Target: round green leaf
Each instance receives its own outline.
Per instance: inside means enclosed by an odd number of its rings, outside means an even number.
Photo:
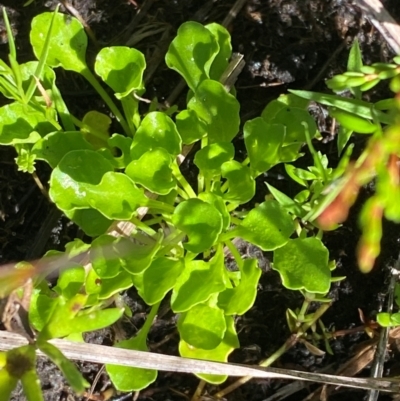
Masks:
[[[166,55],[166,63],[168,67],[178,72],[185,80],[191,90],[195,91],[200,82],[210,77],[209,74],[210,68],[219,50],[218,44],[213,34],[201,24],[196,22],[191,21],[183,23],[179,28],[177,35],[171,44]]]
[[[112,296],[122,291],[132,287],[132,282],[131,275],[123,269],[117,276],[109,279],[101,279],[96,273],[93,268],[89,273],[86,279],[85,287],[87,294],[97,295],[99,299],[108,299]]]
[[[112,223],[112,220],[108,219],[98,211],[89,207],[88,209],[80,209],[64,210],[64,214],[84,231],[86,235],[94,237],[105,233]]]
[[[15,102],[1,107],[0,108],[0,144],[7,145],[13,145],[26,143],[31,144],[35,143],[47,134],[54,131],[54,126],[48,122],[45,114],[45,110],[42,111],[38,108],[34,108],[28,105]]]
[[[157,148],[164,148],[171,156],[176,157],[181,151],[182,141],[175,125],[171,118],[164,113],[160,112],[151,112],[146,115],[136,133],[131,148],[131,156],[132,160],[137,160],[147,151]]]
[[[179,352],[181,356],[189,358],[223,362],[227,362],[228,358],[232,351],[240,346],[235,328],[235,324],[233,319],[230,315],[225,317],[226,323],[226,329],[224,337],[220,344],[214,349],[207,350],[196,348],[188,344],[183,340],[180,341],[179,346]],[[227,376],[223,375],[197,374],[197,376],[206,381],[213,384],[220,384],[226,380]]]
[[[173,176],[171,167],[172,159],[171,155],[164,148],[156,148],[145,153],[137,160],[132,161],[127,167],[125,172],[134,182],[142,185],[148,190],[157,194],[163,195],[167,194],[176,187],[176,181]]]
[[[61,210],[70,210],[74,208],[86,208],[90,206],[87,199],[87,190],[90,185],[94,186],[100,184],[104,174],[113,170],[111,163],[98,153],[94,151],[86,150],[75,150],[66,154],[52,173],[50,180],[50,190],[49,194],[51,198]]]
[[[47,135],[36,143],[32,150],[38,160],[44,160],[54,169],[65,155],[69,152],[75,150],[94,150],[93,146],[86,140],[81,131],[72,131],[68,132],[58,131]]]
[[[146,205],[147,200],[142,189],[137,188],[133,182],[124,174],[120,173],[109,172],[104,175],[102,180],[98,186],[89,187],[88,200],[89,206],[90,206],[99,211],[107,218],[111,220],[130,220],[134,214],[135,215],[138,207]]]
[[[210,306],[206,304],[198,304],[185,313],[181,314],[178,323],[178,329],[182,340],[194,347],[208,350],[216,348],[221,342],[224,336],[226,328],[225,316],[223,311],[217,307]]]
[[[62,271],[57,281],[57,285],[52,289],[62,295],[66,298],[70,298],[78,293],[81,289],[85,280],[85,270],[83,266],[74,266]]]
[[[176,119],[176,126],[184,144],[191,144],[197,141],[206,135],[207,131],[207,126],[205,122],[198,118],[196,113],[192,110],[188,110],[186,109],[177,114]]]
[[[146,199],[142,190],[136,187],[134,183],[123,173],[114,173],[112,164],[98,153],[90,150],[81,150],[68,152],[52,172],[50,183],[50,197],[61,210],[68,211],[75,209],[83,209],[92,208],[97,210],[110,220],[120,219],[128,220],[135,214],[138,207],[146,203]]]
[[[222,75],[226,69],[229,63],[229,60],[232,54],[231,38],[229,33],[227,29],[220,24],[216,23],[212,23],[205,26],[212,34],[216,40],[219,46],[219,50],[211,66],[210,71],[210,78],[219,81]]]
[[[231,217],[226,205],[222,197],[210,192],[201,192],[198,196],[200,200],[204,201],[214,206],[220,213],[222,217],[223,221],[223,230],[227,230],[230,226],[231,221]]]
[[[285,128],[283,124],[268,124],[263,118],[259,117],[252,120],[247,121],[244,126],[244,140],[250,162],[250,167],[256,177],[281,161],[279,152],[285,137]]]
[[[173,224],[179,229],[188,235],[189,241],[184,244],[185,248],[194,253],[199,253],[208,249],[214,244],[222,230],[222,218],[221,214],[214,206],[199,199],[189,199],[179,204],[176,208],[172,217]]]
[[[195,164],[205,176],[211,178],[214,176],[221,174],[221,168],[222,164],[229,161],[233,159],[234,155],[234,145],[230,142],[219,142],[206,146],[198,151],[197,150],[194,160]]]
[[[101,235],[92,242],[90,250],[90,259],[92,266],[98,277],[103,278],[112,278],[117,276],[121,272],[120,260],[115,257],[115,251],[113,245],[116,239],[115,237],[108,235]]]
[[[182,272],[184,268],[183,260],[164,257],[160,257],[153,260],[148,268],[144,271],[142,281],[142,288],[138,289],[139,294],[149,306],[161,301],[167,293],[169,291],[173,288],[176,283],[177,279]]]
[[[305,290],[311,293],[325,294],[329,291],[331,279],[331,272],[328,265],[329,257],[329,253],[327,249],[319,239],[313,237],[311,238],[289,240],[286,245],[278,249],[274,253],[274,258],[273,269],[278,271],[281,276],[283,284],[286,288],[294,290]]]
[[[392,325],[391,319],[391,315],[390,313],[382,312],[377,314],[377,322],[380,326],[385,327],[391,327]]]
[[[279,111],[271,121],[272,124],[283,124],[286,128],[286,134],[282,145],[298,144],[302,144],[306,142],[305,135],[305,127],[300,123],[306,122],[309,130],[311,139],[317,134],[317,127],[315,121],[308,112],[308,111],[301,108],[296,107],[286,106]]]
[[[265,251],[269,251],[281,247],[288,242],[290,236],[294,230],[294,224],[288,212],[275,200],[269,200],[262,203],[258,206],[250,211],[243,221],[241,225],[234,229],[236,235],[253,244]]]
[[[208,262],[196,260],[185,263],[185,267],[182,273],[178,278],[174,287],[171,299],[171,304],[172,310],[176,313],[184,312],[198,304],[206,301],[214,294],[223,291],[226,287],[226,272],[224,264],[224,259],[223,252],[219,250],[213,258]]]
[[[122,155],[118,157],[114,157],[118,168],[122,169],[126,167],[131,161],[130,154],[130,149],[132,142],[132,138],[126,137],[122,135],[118,134],[113,134],[108,140],[108,144],[110,148],[117,148]]]
[[[95,240],[90,252],[90,257],[94,268],[98,276],[102,278],[112,278],[116,276],[120,273],[121,267],[131,274],[140,274],[150,266],[152,259],[159,248],[162,240],[162,236],[151,245],[142,245],[134,242],[127,238],[121,237],[117,238],[110,236],[102,236]]]
[[[200,84],[195,92],[195,96],[188,102],[188,109],[196,112],[197,116],[207,124],[207,131],[209,143],[226,142],[231,142],[238,132],[240,123],[239,111],[240,107],[239,103],[235,97],[227,92],[222,84],[216,81],[210,80],[203,80]]]
[[[96,150],[107,146],[107,142],[110,136],[109,131],[112,122],[111,118],[107,115],[94,110],[91,110],[85,114],[82,120],[82,125],[81,130],[86,140],[93,145]]]
[[[228,192],[223,195],[223,198],[228,201],[241,204],[245,203],[249,201],[254,197],[255,193],[255,181],[252,176],[249,168],[234,160],[232,160],[222,164],[221,169],[222,177],[228,181]]]
[[[261,275],[261,269],[258,268],[256,259],[244,259],[243,266],[240,270],[240,280],[239,284],[233,288],[229,288],[219,294],[218,301],[218,306],[224,310],[226,315],[242,315],[252,307],[256,298],[258,282]]]
[[[113,89],[117,98],[120,99],[128,95],[134,90],[143,89],[143,75],[146,65],[144,55],[139,51],[132,48],[120,46],[114,46],[101,49],[96,58],[95,67],[95,71],[109,87]]]
[[[52,67],[57,67],[61,66],[65,69],[75,71],[79,73],[87,68],[85,58],[87,43],[87,38],[82,25],[76,18],[63,14],[58,13],[55,16],[51,39],[46,63]],[[35,56],[40,59],[46,39],[48,28],[53,17],[53,13],[47,12],[38,15],[33,18],[30,34],[30,41],[32,45]]]
[[[130,367],[118,365],[113,365],[107,364],[106,369],[114,386],[120,391],[139,391],[155,381],[157,377],[157,371],[155,370]],[[148,351],[148,349],[140,334],[139,336],[119,342],[115,347],[119,348],[142,351]]]

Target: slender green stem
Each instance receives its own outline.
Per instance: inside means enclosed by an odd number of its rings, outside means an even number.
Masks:
[[[53,14],[43,47],[39,60],[35,73],[31,80],[30,84],[26,93],[26,98],[29,103],[35,91],[37,85],[36,82],[35,77],[40,80],[42,79],[42,75],[46,64],[47,57],[49,52],[50,44],[54,22],[54,21],[59,10],[60,4],[58,4]],[[53,82],[53,88],[55,85]]]
[[[141,230],[150,236],[153,236],[157,234],[158,233],[146,224],[140,220],[135,217],[132,217],[130,221],[139,229]]]
[[[326,170],[322,164],[317,152],[316,151],[312,144],[308,124],[304,121],[300,123],[303,125],[305,132],[306,143],[307,143],[309,149],[311,154],[312,154],[315,166],[319,169],[324,179],[324,180],[325,185],[328,181],[328,177],[326,173]]]
[[[303,302],[302,306],[299,313],[298,313],[297,317],[298,323],[299,325],[303,323],[305,319],[305,314],[306,314],[308,309],[310,305],[310,303],[306,298]]]
[[[174,212],[175,208],[174,206],[167,203],[163,202],[153,199],[148,199],[145,206],[146,206],[152,209],[159,210],[166,213],[171,214]]]
[[[171,165],[173,172],[174,175],[180,185],[187,194],[189,198],[197,198],[197,196],[193,189],[187,181],[180,171],[179,167],[177,164],[175,160]]]
[[[237,264],[240,269],[243,267],[243,260],[238,250],[231,240],[226,240],[225,243],[235,260]]]
[[[131,94],[121,99],[121,104],[123,108],[124,114],[126,116],[127,122],[129,126],[131,137],[135,134],[137,127],[140,123],[140,116],[138,110],[138,105],[139,103]]]
[[[88,81],[94,88],[99,94],[105,102],[115,116],[121,125],[126,135],[132,137],[133,133],[130,132],[129,126],[120,111],[104,89],[103,88],[89,69],[86,69],[79,72],[88,80]]]
[[[55,106],[56,109],[61,119],[62,124],[65,131],[75,131],[76,129],[75,125],[74,125],[72,116],[69,111],[66,105],[58,88],[54,83],[52,89],[53,95],[53,99]]]
[[[144,324],[141,329],[138,335],[138,337],[142,338],[144,342],[145,342],[154,320],[158,312],[161,302],[161,301],[151,306],[151,309],[146,319]]]
[[[176,189],[179,196],[185,200],[189,199],[189,196],[188,195],[182,188],[178,187]]]

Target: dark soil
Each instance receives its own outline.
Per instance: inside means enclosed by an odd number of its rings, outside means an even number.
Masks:
[[[267,103],[291,88],[324,91],[326,78],[345,70],[349,46],[356,36],[360,41],[365,63],[389,60],[392,55],[385,42],[378,33],[362,16],[358,8],[345,0],[250,0],[229,25],[234,51],[244,54],[246,65],[236,84],[243,122],[259,115]],[[177,74],[167,68],[162,60],[168,45],[180,24],[186,21],[222,22],[233,5],[233,0],[196,1],[192,0],[159,0],[139,15],[138,11],[146,2],[142,0],[70,0],[71,4],[88,24],[96,37],[98,43],[89,45],[89,62],[101,46],[130,44],[142,51],[152,72],[147,74],[146,98],[157,96],[160,103],[169,98],[179,82]],[[41,194],[30,175],[18,172],[14,160],[14,149],[0,146],[0,263],[38,257],[49,249],[62,249],[65,243],[83,234],[58,213]],[[346,280],[333,285],[331,296],[335,301],[323,319],[325,326],[332,330],[345,330],[361,325],[358,309],[371,319],[380,307],[387,287],[387,267],[397,257],[399,232],[397,225],[386,224],[382,252],[372,273],[364,276],[358,270],[355,259],[355,250],[359,235],[357,220],[359,207],[372,191],[366,188],[343,227],[324,236],[325,243],[338,266],[335,275],[346,276]],[[242,348],[233,353],[230,361],[254,364],[277,350],[290,335],[285,318],[286,309],[299,307],[302,299],[298,294],[284,289],[277,274],[268,268],[268,256],[257,250],[244,246],[243,253],[256,253],[264,266],[257,299],[253,308],[236,322]],[[334,355],[314,356],[302,345],[295,346],[280,359],[278,365],[282,367],[317,371],[328,368],[333,372],[350,358],[356,346],[369,339],[362,331],[355,334],[339,337],[330,342]],[[21,2],[3,1],[14,29],[20,63],[33,59],[28,37],[31,18],[44,11],[53,10],[59,2],[55,0],[37,0],[25,8]],[[137,396],[139,400],[178,400],[191,398],[199,381],[194,376],[172,373],[160,373],[156,382]],[[74,74],[59,74],[57,82],[71,111],[80,118],[90,109],[104,107],[87,84]],[[46,401],[84,400],[74,395],[56,369],[45,360],[40,360],[38,366]],[[174,316],[168,310],[157,321],[151,332],[149,348],[158,352],[177,354],[177,339]],[[225,397],[229,400],[266,400],[287,382],[253,380]],[[299,190],[286,176],[282,168],[278,166],[259,180],[256,201],[262,200],[267,192],[264,182],[268,181],[287,194],[294,194]],[[322,107],[313,110],[324,139],[319,146],[323,152],[328,153],[331,163],[335,163],[336,147],[330,132],[331,123]],[[133,290],[125,296],[133,311],[133,322],[121,325],[127,333],[142,325],[147,308]],[[341,389],[331,394],[330,400],[362,400],[367,392]],[[151,23],[164,29],[136,43],[133,34]],[[101,367],[93,364],[78,363],[88,382],[93,382]],[[282,400],[303,400],[317,386],[309,385]],[[96,343],[111,344],[114,334],[110,331],[94,334],[92,338]],[[4,25],[0,20],[0,56],[7,61],[7,49]],[[390,13],[400,19],[400,9],[395,0],[383,2]],[[97,395],[111,385],[103,372],[95,389]],[[42,182],[47,182],[50,172],[47,166],[40,164],[37,169]],[[394,355],[386,366],[385,375],[396,368]],[[234,142],[239,155],[244,153],[241,136]],[[26,399],[19,389],[11,399],[18,401]],[[213,394],[218,390],[212,386],[206,386],[207,394]],[[185,89],[175,101],[180,103],[185,97]],[[308,160],[306,156],[297,163],[300,167]],[[171,338],[162,345],[157,346],[167,335]],[[389,396],[381,395],[379,400],[389,400]],[[368,376],[370,372],[366,368],[361,375]],[[361,141],[355,145],[361,148]]]

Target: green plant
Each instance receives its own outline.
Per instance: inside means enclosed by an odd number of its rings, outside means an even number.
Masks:
[[[315,220],[320,227],[326,230],[333,229],[346,219],[350,208],[356,200],[360,188],[375,179],[375,194],[363,205],[360,217],[362,235],[358,248],[358,260],[360,269],[365,272],[370,272],[380,251],[380,243],[382,235],[382,221],[383,217],[396,223],[400,222],[400,212],[398,197],[400,193],[399,180],[399,105],[398,94],[400,90],[400,58],[395,56],[393,64],[385,63],[376,63],[369,66],[363,65],[360,49],[357,41],[355,41],[350,53],[348,64],[348,71],[327,81],[328,87],[335,91],[340,92],[347,89],[354,98],[345,98],[341,96],[301,91],[290,91],[302,98],[315,101],[328,106],[330,115],[340,123],[338,138],[339,155],[346,145],[352,133],[371,134],[365,149],[356,161],[350,161],[347,155],[343,168],[330,192],[305,218],[309,220]],[[374,103],[361,100],[361,95],[385,79],[391,79],[390,88],[395,94],[394,98],[382,99]],[[347,152],[351,153],[350,145]]]
[[[124,308],[107,308],[120,292],[134,286],[151,310],[144,326],[136,337],[117,343],[117,347],[146,350],[146,338],[161,301],[171,291],[171,309],[179,314],[180,354],[187,357],[224,361],[239,344],[233,317],[245,313],[254,303],[260,270],[255,259],[243,259],[231,241],[238,236],[266,251],[274,251],[274,269],[279,272],[286,287],[302,291],[317,300],[323,300],[332,282],[329,255],[313,225],[302,225],[302,220],[314,196],[318,197],[332,174],[325,157],[313,149],[311,140],[319,135],[315,123],[308,113],[307,102],[294,95],[287,95],[269,104],[260,117],[245,123],[243,130],[248,157],[243,161],[235,161],[232,141],[239,131],[239,104],[232,90],[218,81],[228,65],[231,49],[229,33],[218,24],[203,25],[189,21],[181,26],[166,55],[166,63],[184,78],[189,88],[186,108],[171,118],[172,110],[165,112],[150,109],[143,117],[139,112],[139,97],[145,90],[142,77],[145,67],[145,57],[137,50],[124,47],[103,48],[97,56],[94,67],[96,74],[113,91],[118,106],[85,63],[87,38],[79,21],[57,13],[43,13],[33,19],[30,39],[38,62],[18,64],[12,36],[9,28],[10,66],[3,62],[0,66],[0,91],[12,101],[0,109],[0,144],[15,146],[18,154],[16,161],[21,170],[35,173],[35,160],[45,160],[52,168],[49,196],[59,209],[95,240],[89,245],[77,240],[67,245],[65,253],[57,256],[69,269],[61,274],[55,287],[51,289],[37,278],[29,312],[30,323],[39,334],[30,347],[38,347],[62,367],[68,362],[48,344],[49,339],[60,337],[82,340],[82,333],[112,324],[123,314]],[[294,202],[270,186],[270,190],[278,200],[268,199],[248,211],[240,209],[255,195],[255,179],[275,165],[294,161],[301,156],[301,148],[306,143],[313,153],[315,164],[309,171],[296,169],[286,164],[288,173],[308,188]],[[93,109],[80,120],[70,113],[56,85],[54,67],[78,72],[96,89],[117,120],[123,133],[110,133],[111,119]],[[115,387],[123,391],[143,389],[156,379],[156,371],[118,366],[106,366]],[[193,160],[199,171],[196,188],[192,187],[180,171],[177,159],[184,146],[201,142]],[[29,265],[13,271],[3,279],[5,296],[38,269]],[[115,221],[129,221],[134,228],[132,236],[116,238],[106,233]],[[238,267],[237,271],[228,271],[224,265],[224,246],[229,247]],[[198,375],[211,383],[222,383],[227,377]],[[62,370],[72,385],[78,381],[69,368]],[[54,264],[54,251],[40,262],[42,266]],[[137,209],[147,207],[147,219],[141,222]],[[84,268],[81,256],[88,254],[92,267]],[[84,381],[73,387],[81,392]]]

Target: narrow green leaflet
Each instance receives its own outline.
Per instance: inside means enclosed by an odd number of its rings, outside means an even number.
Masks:
[[[33,369],[24,374],[21,378],[21,381],[24,393],[26,395],[27,401],[44,401],[43,395],[41,389],[41,385],[39,377],[36,371]]]
[[[251,243],[258,246],[265,251],[270,251],[281,247],[288,242],[290,236],[294,231],[294,224],[287,210],[282,207],[276,200],[268,200],[251,210],[240,225],[230,232],[231,237],[238,236]]]
[[[285,138],[286,131],[284,124],[270,124],[266,122],[264,118],[258,117],[245,123],[244,128],[244,139],[246,148],[250,162],[250,166],[254,176],[257,176],[268,170],[281,161],[279,152]]]
[[[85,58],[87,43],[87,38],[82,25],[77,19],[64,14],[56,14],[54,21],[53,32],[49,48],[48,56],[46,62],[49,66],[56,67],[62,66],[64,69],[79,72],[84,71],[87,67]],[[32,21],[32,26],[30,34],[30,40],[36,57],[39,59],[45,44],[46,34],[47,29],[53,17],[53,13],[47,12],[36,16]]]
[[[221,83],[209,79],[201,82],[197,88],[195,94],[189,102],[187,108],[196,112],[197,116],[207,124],[207,132],[209,143],[226,142],[230,142],[237,134],[239,130],[240,120],[239,111],[240,105],[236,98],[227,92]]]
[[[125,97],[135,90],[139,90],[143,89],[143,75],[146,65],[144,55],[139,51],[132,48],[120,46],[105,47],[97,54],[95,65],[95,71],[109,87],[111,87],[115,93],[115,96],[119,99]]]
[[[261,269],[258,268],[257,259],[245,259],[243,265],[240,269],[240,280],[239,284],[233,288],[228,288],[219,294],[218,301],[218,306],[223,309],[226,315],[242,315],[252,307],[256,298],[258,282],[261,275]]]
[[[223,291],[226,287],[226,275],[222,250],[218,250],[214,257],[208,262],[199,260],[187,261],[184,269],[182,273],[178,278],[174,287],[171,299],[171,304],[172,310],[176,313],[184,312],[196,305],[206,301],[214,294]]]
[[[4,368],[0,369],[0,391],[5,400],[11,399],[11,395],[13,391],[17,385],[19,379],[11,375],[9,371],[7,369]]]
[[[83,377],[77,368],[74,363],[64,356],[60,350],[53,345],[47,342],[38,342],[39,348],[45,355],[49,357],[62,372],[65,377],[71,386],[77,394],[82,394],[86,388],[91,386]]]
[[[176,180],[173,176],[171,165],[173,160],[170,154],[163,148],[155,148],[146,152],[137,160],[133,160],[126,168],[125,173],[136,183],[141,185],[151,192],[161,195],[166,195],[176,188]]]
[[[224,337],[226,329],[226,323],[224,313],[224,311],[217,307],[202,303],[194,306],[188,311],[180,315],[178,322],[178,329],[181,339],[191,346],[202,349],[209,350],[216,348],[220,344]]]
[[[221,166],[222,177],[226,179],[228,184],[228,191],[223,196],[224,199],[231,202],[241,204],[248,202],[255,196],[255,181],[251,174],[251,172],[249,168],[234,160],[230,161],[226,162]]]
[[[363,118],[373,120],[375,116],[381,123],[388,124],[393,124],[393,117],[379,110],[372,110],[374,109],[372,104],[367,102],[356,99],[343,98],[339,98],[335,95],[297,90],[288,90],[292,93],[305,99],[312,100],[325,105],[334,107],[354,114]]]
[[[358,72],[360,71],[363,64],[361,51],[357,37],[354,41],[350,50],[347,65],[347,70],[350,71],[354,71]]]
[[[329,253],[327,249],[319,239],[313,237],[309,238],[288,240],[290,241],[285,245],[274,252],[274,258],[273,269],[278,271],[281,276],[283,284],[286,288],[294,290],[305,290],[311,293],[325,294],[329,291],[331,279],[331,273],[328,265]]]
[[[174,122],[165,113],[159,112],[151,112],[146,115],[136,133],[131,148],[131,156],[132,160],[137,160],[147,151],[157,148],[163,148],[171,155],[175,157],[181,152],[182,141],[180,137]]]
[[[369,120],[358,116],[354,113],[348,112],[335,107],[330,107],[329,112],[330,116],[338,121],[341,126],[348,130],[363,134],[370,134],[380,129],[380,125],[376,124]]]
[[[222,230],[222,217],[219,211],[214,206],[199,199],[190,199],[180,203],[175,209],[172,218],[173,224],[179,229],[188,235],[189,241],[184,244],[184,247],[188,250],[194,253],[200,253],[210,248],[216,241]]]
[[[207,350],[196,348],[188,344],[183,340],[180,341],[179,346],[179,352],[181,356],[189,358],[223,362],[227,362],[228,358],[232,351],[240,346],[235,328],[234,318],[230,316],[226,316],[226,329],[224,337],[220,344],[214,349]],[[228,376],[203,374],[198,374],[197,376],[206,381],[213,384],[219,384],[224,382]]]
[[[166,55],[166,63],[168,67],[178,72],[185,80],[191,90],[195,92],[199,83],[206,79],[210,78],[210,69],[213,62],[219,51],[219,46],[213,34],[200,23],[190,21],[184,23],[180,26],[176,37],[172,42]]]

